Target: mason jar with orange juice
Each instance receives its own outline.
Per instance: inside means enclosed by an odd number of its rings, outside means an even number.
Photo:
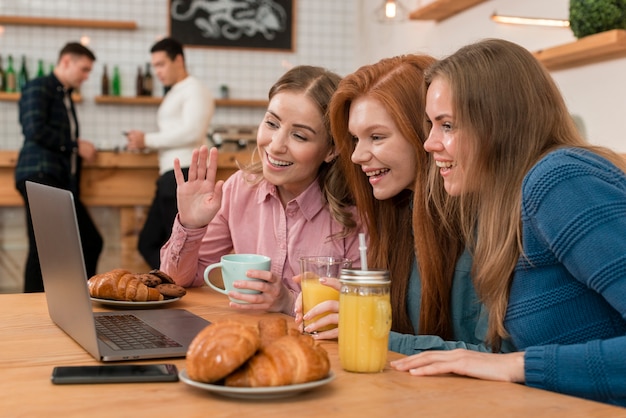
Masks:
[[[390,282],[388,270],[342,270],[340,277],[341,287],[339,302],[339,335],[338,340],[340,361],[343,369],[352,372],[379,372],[384,369],[387,359],[389,333],[391,328]]]
[[[330,300],[339,301],[339,292],[335,289],[319,282],[320,278],[338,278],[339,274],[342,269],[350,268],[352,264],[352,260],[338,257],[320,256],[300,257],[301,269],[302,309],[304,315],[317,305],[325,301]],[[309,324],[317,321],[329,313],[324,313],[304,322],[305,327]],[[336,328],[335,324],[321,327],[316,331],[319,332]]]

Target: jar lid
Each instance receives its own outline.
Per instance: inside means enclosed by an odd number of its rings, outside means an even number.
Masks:
[[[340,275],[339,279],[341,283],[360,285],[363,284],[370,284],[374,285],[389,284],[390,282],[389,271],[380,269],[363,270],[351,269],[342,269]]]

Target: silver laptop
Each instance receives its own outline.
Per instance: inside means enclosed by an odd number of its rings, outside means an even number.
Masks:
[[[96,359],[102,361],[113,361],[176,357],[184,357],[191,341],[209,322],[185,310],[179,309],[157,309],[107,312],[93,312],[87,284],[87,279],[73,199],[73,195],[69,191],[27,181],[26,186],[46,297],[50,317],[57,325]],[[102,322],[109,323],[109,328],[119,328],[118,322],[137,322],[143,330],[121,331],[122,337],[127,340],[131,337],[140,341],[117,341],[110,331],[103,328]],[[150,342],[145,339],[157,340]]]

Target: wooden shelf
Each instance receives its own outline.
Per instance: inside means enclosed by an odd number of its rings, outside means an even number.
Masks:
[[[0,92],[0,101],[10,101],[15,102],[19,101],[21,94],[18,92],[10,93],[4,92]],[[79,94],[74,94],[73,93],[72,98],[75,103],[79,103],[82,102],[82,96]]]
[[[142,96],[131,97],[113,96],[108,95],[106,96],[96,96],[94,100],[98,104],[104,104],[127,105],[158,105],[162,102],[162,97]]]
[[[488,0],[434,0],[434,1],[424,6],[417,9],[410,13],[409,18],[415,20],[430,20],[441,21],[483,2]]]
[[[0,92],[0,101],[11,101],[15,102],[19,101],[20,95],[20,93],[14,92],[16,93]]]
[[[131,105],[158,105],[162,102],[162,97],[140,97],[142,96],[134,97],[104,96],[95,96],[95,102],[99,104]],[[216,106],[221,107],[259,107],[266,108],[269,101],[265,100],[239,99],[216,99],[215,102]]]
[[[133,21],[123,21],[101,20],[82,19],[60,18],[33,17],[23,16],[12,16],[2,15],[0,18],[0,24],[11,25],[42,26],[69,27],[80,27],[100,29],[125,30],[133,30],[137,29],[137,23]]]
[[[548,70],[558,70],[595,63],[597,62],[619,58],[626,57],[626,30],[617,29],[586,36],[574,42],[542,50],[536,51],[534,55]]]

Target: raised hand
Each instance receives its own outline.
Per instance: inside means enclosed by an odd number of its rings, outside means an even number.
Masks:
[[[193,151],[187,182],[185,181],[178,158],[174,162],[174,169],[177,186],[177,200],[180,223],[187,228],[201,228],[209,224],[221,207],[223,181],[216,181],[217,165],[217,149],[213,148],[209,151],[205,145]]]

